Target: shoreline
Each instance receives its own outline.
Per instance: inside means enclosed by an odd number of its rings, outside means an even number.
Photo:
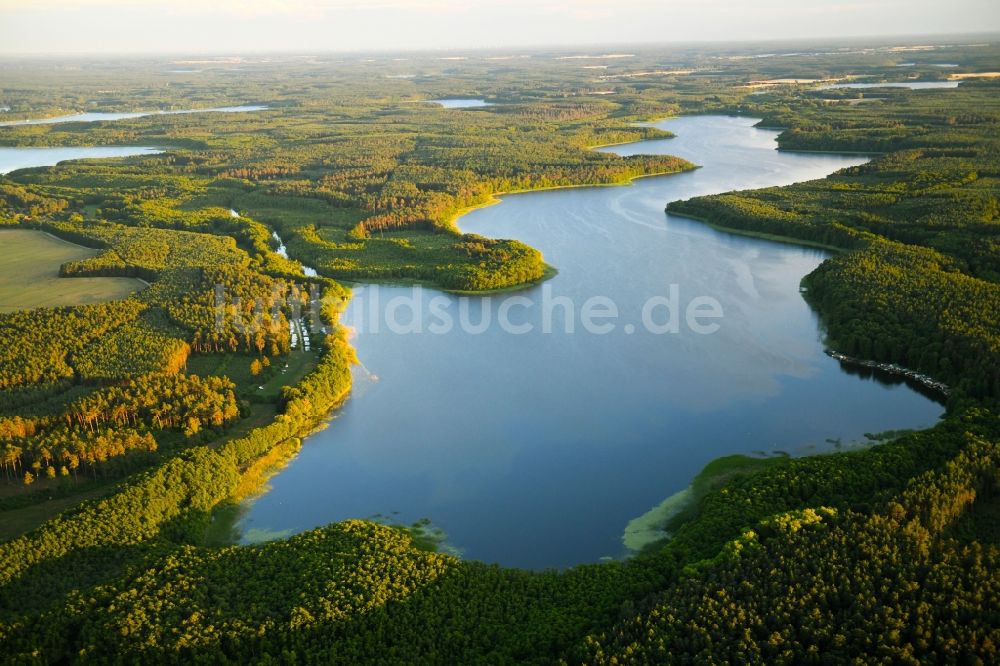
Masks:
[[[911,380],[925,389],[946,399],[951,395],[951,387],[924,374],[897,364],[855,358],[831,349],[825,349],[825,354],[847,366],[881,371],[904,380]],[[824,250],[839,254],[852,250],[793,237],[739,229],[714,223],[704,218],[690,214],[671,211],[667,209],[665,213],[696,221],[720,232],[778,243]],[[810,306],[822,318],[822,313]]]
[[[666,208],[664,213],[699,222],[717,231],[725,233],[778,243],[825,250],[836,253],[848,252],[848,249],[793,237],[746,230],[726,226],[711,222],[707,219],[691,214],[673,211]]]
[[[686,487],[670,495],[644,513],[630,520],[625,527],[621,540],[627,552],[623,559],[634,557],[664,544],[685,524],[698,518],[698,504],[708,493],[736,477],[750,475],[767,468],[788,461],[790,456],[777,453],[769,456],[760,456],[737,453],[720,456],[707,462]],[[825,455],[831,452],[818,452],[810,455]]]
[[[789,153],[837,155],[856,156],[880,156],[889,154],[888,152],[882,151],[859,151],[837,150],[818,150],[802,149],[784,148],[779,145],[778,150],[782,152]]]
[[[324,418],[320,419],[308,432],[300,432],[297,438],[298,444],[294,450],[264,465],[255,490],[245,494],[238,500],[221,503],[213,511],[213,523],[218,509],[218,519],[230,522],[222,528],[228,529],[235,538],[232,545],[241,545],[242,533],[236,530],[237,524],[254,500],[266,494],[266,482],[296,458],[309,437],[325,428],[350,397],[354,382],[351,386],[340,396]],[[617,183],[576,184],[516,190],[492,193],[489,199],[479,204],[459,209],[448,218],[447,224],[460,234],[464,233],[458,223],[461,218],[477,209],[484,208],[502,203],[505,196],[564,189],[629,186],[637,179],[681,174],[701,168],[702,166],[689,163],[692,167],[688,168],[639,175]],[[354,287],[373,285],[404,286],[417,284],[443,292],[458,295],[483,296],[520,291],[532,288],[558,275],[558,269],[546,262],[544,272],[538,279],[492,290],[478,291],[447,290],[425,280],[398,280],[383,282],[375,280],[356,281],[340,279],[336,281],[353,291]],[[349,294],[338,310],[338,325],[340,315],[353,297]],[[355,349],[348,338],[347,345],[354,353]],[[276,446],[275,450],[283,447],[283,443]],[[645,140],[625,143],[637,143]]]
[[[699,473],[693,477],[689,486],[671,495],[641,515],[629,521],[621,540],[628,550],[625,558],[637,555],[669,538],[679,526],[695,518],[690,512],[697,510],[697,501],[713,488],[736,476],[751,473],[766,466],[776,464],[788,458],[785,454],[759,458],[743,454],[731,454],[708,461]],[[506,196],[565,189],[629,186],[639,179],[680,174],[702,167],[693,163],[691,167],[630,177],[626,181],[611,183],[589,183],[520,189],[493,193],[483,202],[457,210],[447,218],[446,224],[460,234],[467,233],[461,230],[460,219],[473,211],[502,203]],[[468,291],[443,289],[428,280],[337,280],[352,288],[373,285],[403,286],[420,285],[448,294],[479,296],[520,291],[537,286],[558,274],[558,270],[546,263],[545,273],[538,279],[492,290]],[[741,230],[718,225],[696,216],[672,212],[664,209],[664,213],[687,218],[706,225],[719,232],[801,247],[809,247],[837,253],[847,251],[843,248],[786,236]],[[303,446],[307,437],[323,429],[350,397],[349,389],[343,398],[334,405],[328,414],[314,430],[301,436]],[[270,478],[297,456],[294,454],[275,464],[275,469],[266,476]],[[608,145],[625,145],[660,139],[641,140]],[[827,151],[810,151],[831,154],[850,154]],[[831,451],[821,451],[809,455],[826,455]],[[253,499],[248,498],[238,504],[242,507]],[[267,493],[266,489],[262,488],[255,498]],[[774,151],[781,151],[780,146],[775,146]],[[667,116],[668,119],[685,116]],[[719,115],[715,114],[688,114],[693,115]],[[348,340],[348,344],[353,351],[354,347]],[[740,114],[726,114],[731,117]]]
[[[259,542],[241,544],[243,532],[236,527],[254,502],[269,492],[268,481],[281,472],[296,458],[306,444],[308,438],[326,429],[330,421],[338,417],[336,412],[344,406],[353,391],[353,378],[351,384],[335,401],[328,412],[309,427],[303,428],[294,436],[277,443],[266,453],[249,463],[241,473],[240,482],[234,495],[221,501],[211,509],[211,527],[217,520],[225,521],[221,527],[229,532],[230,539],[223,539],[206,532],[204,545],[211,547],[254,545]],[[231,438],[223,438],[210,444],[217,449]],[[276,422],[282,415],[278,413],[265,427]]]
[[[664,136],[647,139],[641,139],[637,141],[627,141],[613,142],[602,144],[590,145],[584,147],[588,150],[594,151],[603,148],[626,145],[648,141],[670,140],[676,138],[676,134],[667,130],[660,130],[665,132],[669,132],[669,136]],[[631,124],[636,127],[651,127],[655,129],[654,124],[661,121],[677,118],[681,116],[668,116],[650,121],[642,121]]]
[[[448,219],[446,223],[455,227],[462,233],[457,220],[474,211],[501,203],[504,197],[550,191],[570,189],[609,187],[623,187],[632,185],[637,180],[649,178],[682,174],[702,168],[701,165],[693,164],[691,168],[655,172],[633,176],[621,182],[603,183],[586,183],[548,186],[535,188],[527,188],[497,192],[490,195],[490,199],[483,203],[460,209]],[[645,140],[607,145],[625,145],[660,139],[647,139]]]
[[[547,263],[543,259],[544,267],[543,275],[536,279],[503,287],[484,290],[465,290],[444,288],[432,280],[416,278],[388,278],[384,280],[372,278],[362,279],[340,278],[329,278],[352,288],[370,285],[389,286],[413,286],[418,285],[444,293],[467,296],[484,296],[521,291],[532,288],[554,277],[559,273],[558,268]],[[631,186],[635,180],[681,174],[702,168],[693,164],[691,168],[651,173],[630,177],[625,181],[613,183],[589,183],[551,186],[513,190],[492,193],[487,201],[458,209],[444,220],[447,229],[452,229],[459,235],[470,233],[462,230],[458,223],[461,218],[477,210],[500,204],[506,196],[569,189]]]
[[[0,123],[0,127],[15,127],[72,123],[117,122],[121,120],[131,120],[145,117],[165,115],[179,115],[210,112],[233,113],[270,110],[267,105],[259,104],[237,104],[231,105],[192,109],[166,109],[130,111],[80,110],[61,110],[57,114],[30,118],[13,118]],[[125,114],[122,118],[107,119],[103,118],[86,120],[60,120],[87,114],[106,114],[110,115]],[[238,111],[233,110],[241,107],[261,107],[259,108],[243,108]]]
[[[397,278],[357,280],[330,278],[335,279],[343,285],[351,289],[362,288],[369,286],[394,287],[412,287],[419,286],[436,292],[461,296],[489,296],[506,293],[513,293],[530,289],[554,277],[560,271],[546,262],[543,275],[533,280],[503,287],[484,290],[464,290],[443,288],[434,281],[417,278]]]
[[[947,399],[951,393],[951,388],[946,384],[932,378],[932,377],[893,363],[885,363],[872,360],[861,359],[844,354],[831,349],[825,349],[824,354],[848,366],[866,368],[881,371],[893,376],[913,381],[931,391],[939,394]]]

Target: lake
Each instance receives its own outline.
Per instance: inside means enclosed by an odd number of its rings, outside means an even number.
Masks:
[[[893,88],[904,88],[913,90],[930,89],[944,89],[957,88],[960,82],[958,81],[923,81],[921,82],[903,82],[881,83],[855,83],[833,84],[819,87],[820,90],[845,88],[850,89]]]
[[[65,160],[108,158],[158,154],[164,151],[152,147],[118,146],[105,146],[101,147],[0,147],[0,175],[18,169],[42,166],[52,166]]]
[[[445,108],[454,109],[490,106],[493,105],[482,99],[451,98],[449,99],[443,99],[427,100],[429,102],[438,104]]]
[[[632,186],[565,189],[505,196],[501,205],[475,210],[459,220],[463,231],[520,239],[540,249],[559,273],[544,284],[513,294],[466,298],[403,287],[358,287],[345,315],[362,365],[356,369],[354,394],[326,428],[306,439],[300,454],[271,480],[271,490],[251,503],[238,526],[248,543],[351,518],[374,518],[407,524],[426,517],[447,534],[446,548],[467,558],[529,568],[561,567],[627,555],[621,538],[628,522],[684,488],[708,461],[730,453],[803,455],[862,440],[864,433],[933,425],[943,407],[905,385],[851,375],[824,353],[816,316],[802,299],[799,280],[829,256],[824,251],[719,232],[697,222],[664,214],[666,202],[698,195],[809,180],[866,160],[858,156],[778,153],[775,132],[753,128],[754,119],[700,115],[656,123],[677,137],[602,149],[620,154],[669,153],[689,159],[703,168],[682,174],[638,179]],[[620,318],[584,328],[583,313],[595,314],[615,305]],[[710,312],[714,301],[722,317],[673,317],[671,313]],[[456,324],[445,332],[442,313],[449,313]]]
[[[52,117],[47,118],[0,122],[0,126],[32,125],[41,124],[49,124],[73,122],[95,122],[137,118],[156,115],[174,115],[215,112],[220,113],[236,113],[265,110],[269,107],[257,105],[221,107],[203,109],[139,112],[89,112]]]

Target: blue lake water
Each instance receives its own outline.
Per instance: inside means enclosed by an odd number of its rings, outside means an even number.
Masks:
[[[752,119],[701,115],[656,123],[677,137],[603,149],[621,154],[666,153],[686,157],[703,168],[682,174],[641,179],[627,187],[578,188],[504,196],[502,204],[470,212],[459,221],[463,231],[520,239],[540,249],[560,273],[547,283],[515,294],[469,299],[400,287],[359,287],[343,320],[357,330],[353,339],[360,361],[353,395],[326,429],[306,439],[300,455],[271,480],[271,489],[251,504],[239,526],[246,543],[346,519],[376,517],[406,524],[425,517],[447,533],[447,544],[465,557],[529,568],[561,567],[628,554],[621,540],[627,522],[684,488],[708,461],[726,454],[812,453],[862,439],[864,433],[934,424],[943,408],[904,384],[890,384],[849,374],[823,352],[817,318],[800,295],[800,280],[828,256],[823,251],[728,234],[663,212],[668,201],[737,189],[779,185],[816,178],[865,160],[860,156],[778,153],[773,131],[754,129]],[[719,325],[714,334],[700,332],[680,316],[674,333],[670,317],[697,302],[702,313],[709,298],[721,308],[722,317],[694,319],[695,327]],[[607,313],[611,303],[619,318],[585,330],[581,313]]]
[[[163,111],[137,112],[89,112],[36,119],[0,122],[0,127],[5,126],[48,124],[75,122],[95,122],[137,118],[158,115],[177,115],[199,113],[237,113],[266,110],[267,106],[253,105],[245,105],[243,106],[217,107],[213,108]]]
[[[438,104],[445,108],[454,109],[490,106],[493,105],[482,99],[458,98],[452,98],[450,99],[437,99],[428,101]]]
[[[121,146],[81,147],[0,147],[0,175],[18,169],[41,166],[53,166],[60,162],[68,160],[122,157],[157,154],[163,151],[150,147]]]

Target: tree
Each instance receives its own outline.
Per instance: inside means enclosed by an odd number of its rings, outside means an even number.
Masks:
[[[190,437],[198,433],[201,429],[201,423],[199,419],[194,416],[190,416],[187,421],[184,431],[186,436]]]

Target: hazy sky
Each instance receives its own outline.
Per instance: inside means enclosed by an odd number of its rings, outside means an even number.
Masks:
[[[567,0],[0,0],[0,53],[133,52],[209,52],[381,50],[499,48],[546,45],[930,34],[1000,31],[1000,0]]]

